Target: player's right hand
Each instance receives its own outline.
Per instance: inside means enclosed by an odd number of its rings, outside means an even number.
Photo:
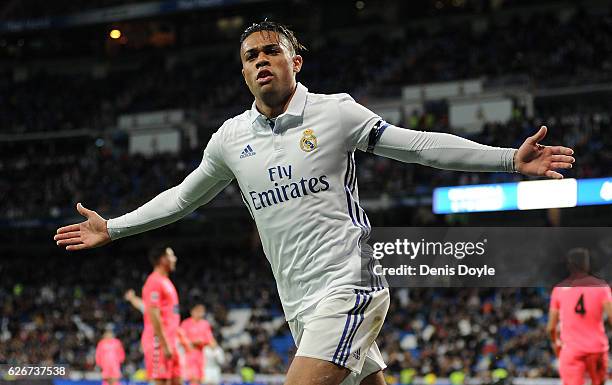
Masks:
[[[167,344],[163,344],[163,350],[165,358],[169,360],[172,358],[172,351],[170,349]]]
[[[105,245],[111,241],[107,228],[106,220],[94,211],[87,209],[79,202],[77,205],[77,211],[87,219],[83,222],[62,227],[58,229],[54,239],[58,246],[67,248],[65,250],[72,251],[93,248]]]

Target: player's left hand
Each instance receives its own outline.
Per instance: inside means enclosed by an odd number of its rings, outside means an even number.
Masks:
[[[574,152],[571,148],[560,146],[545,146],[538,143],[546,136],[547,130],[547,126],[542,126],[536,134],[527,138],[519,148],[515,155],[515,167],[516,171],[528,176],[544,176],[555,179],[562,179],[563,175],[553,170],[556,169],[570,169],[575,160],[572,156]]]
[[[130,289],[125,292],[124,297],[125,300],[130,301],[135,297],[135,291],[132,289]]]

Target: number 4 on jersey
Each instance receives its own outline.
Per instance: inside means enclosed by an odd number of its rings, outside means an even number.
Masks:
[[[576,304],[574,309],[576,314],[584,315],[586,314],[586,310],[584,304],[584,294],[581,294]]]

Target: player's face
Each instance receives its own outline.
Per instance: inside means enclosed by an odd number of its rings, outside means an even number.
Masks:
[[[175,271],[176,268],[177,258],[172,248],[168,248],[167,247],[165,256],[167,267],[169,272]]]
[[[198,305],[194,307],[191,312],[191,316],[195,319],[203,319],[205,314],[204,306]]]
[[[276,96],[284,97],[291,94],[296,86],[295,75],[301,70],[302,60],[301,56],[293,54],[288,41],[275,32],[268,31],[254,32],[244,40],[241,46],[240,53],[242,65],[242,73],[248,87],[255,98],[264,101],[275,100]]]

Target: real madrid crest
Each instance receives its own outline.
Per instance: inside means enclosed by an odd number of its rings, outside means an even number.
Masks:
[[[310,129],[306,129],[305,131],[304,129],[303,135],[300,141],[300,147],[303,151],[307,152],[311,152],[317,148],[317,139],[313,132],[314,131]]]

